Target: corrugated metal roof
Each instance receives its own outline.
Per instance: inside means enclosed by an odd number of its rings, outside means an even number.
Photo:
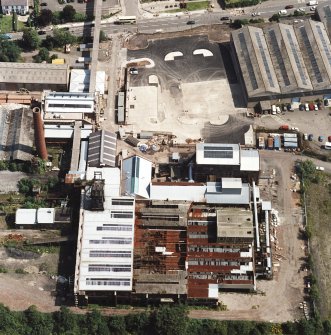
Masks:
[[[209,188],[208,185],[212,183],[207,183],[207,187],[208,187],[209,190],[205,195],[206,202],[210,204],[217,204],[238,205],[236,204],[246,205],[250,203],[250,189],[249,184],[245,183],[241,185],[243,186],[237,191],[236,189],[226,189],[221,191],[220,192],[218,188],[215,189],[218,191],[214,192],[213,193],[212,188]]]
[[[122,179],[124,183],[124,191],[126,195],[138,195],[144,198],[150,198],[150,188],[152,169],[152,163],[144,158],[138,156],[134,156],[127,159],[123,160],[122,171]]]
[[[116,153],[117,139],[116,134],[105,130],[101,130],[91,134],[89,138],[88,159],[88,165],[93,167],[104,166],[110,166],[115,167]]]
[[[222,182],[221,185],[222,189],[226,189],[227,188],[231,189],[240,188],[242,187],[242,182],[241,178],[222,178]]]

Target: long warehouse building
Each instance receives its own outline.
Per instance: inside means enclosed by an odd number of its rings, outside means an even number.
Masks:
[[[293,25],[278,23],[262,28],[247,26],[233,32],[231,37],[233,58],[235,59],[235,66],[241,80],[247,103],[251,102],[307,96],[317,96],[331,93],[331,43],[324,23],[307,20]]]

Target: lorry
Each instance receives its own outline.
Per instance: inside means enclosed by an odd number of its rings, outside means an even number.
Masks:
[[[307,3],[307,6],[314,6],[318,5],[318,1],[314,0],[310,1]]]

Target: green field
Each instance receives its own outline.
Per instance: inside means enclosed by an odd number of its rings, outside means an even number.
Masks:
[[[189,11],[204,10],[209,8],[209,1],[189,1],[191,2],[187,2],[187,7],[181,9],[179,8],[167,10],[165,12],[169,13],[182,12]]]
[[[312,272],[314,279],[315,285],[312,285],[311,294],[315,299],[322,318],[331,318],[331,228],[330,220],[331,216],[331,176],[323,172],[314,170],[311,175],[304,179],[307,214],[307,231],[310,238],[310,250],[312,262]]]
[[[12,28],[12,16],[6,15],[5,15],[1,18],[0,19],[0,32],[1,34],[5,33],[9,33],[13,31]],[[19,21],[18,22],[18,31],[21,31],[25,26],[23,22]]]

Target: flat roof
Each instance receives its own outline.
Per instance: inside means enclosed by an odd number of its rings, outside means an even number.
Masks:
[[[204,197],[206,190],[206,185],[199,183],[162,183],[152,182],[150,188],[150,198],[153,200],[170,200],[187,201],[202,202],[204,201]]]
[[[243,171],[259,171],[260,169],[260,161],[259,152],[256,150],[252,150],[254,149],[247,150],[241,149],[240,154],[240,170]]]
[[[104,193],[105,199],[104,208],[107,209],[111,208],[111,198],[120,196],[120,184],[121,180],[120,173],[120,169],[116,167],[105,167],[101,168],[95,167],[87,167],[86,174],[86,180],[93,180],[95,176],[95,173],[102,173],[102,178],[105,182]]]
[[[207,143],[197,143],[196,146],[196,164],[219,165],[239,165],[240,161],[239,156],[239,152],[240,148],[238,144],[229,144]]]
[[[240,205],[249,205],[251,196],[250,187],[248,183],[242,183],[240,178],[222,178],[222,182],[207,182],[207,191],[205,195],[206,202],[209,204]],[[224,179],[239,179],[239,182],[233,181],[234,182],[228,181],[224,181]]]
[[[53,208],[40,208],[38,209],[37,210],[37,220],[38,224],[50,224],[54,223],[55,211],[55,209]]]
[[[4,62],[0,62],[0,82],[9,83],[52,84],[58,84],[67,85],[68,81],[69,71],[68,65],[64,64],[53,64],[31,63],[20,63]]]
[[[219,239],[224,238],[241,238],[254,239],[253,220],[253,215],[252,211],[248,209],[234,208],[223,208],[217,210],[217,236]]]
[[[95,211],[83,210],[83,214],[81,218],[81,241],[78,240],[78,245],[77,252],[79,264],[76,268],[76,290],[81,291],[132,291],[133,259],[134,227],[135,207],[134,198],[121,197],[111,199],[111,206],[103,211]],[[124,202],[127,198],[131,202]]]
[[[15,223],[18,225],[25,225],[23,224],[29,225],[36,224],[36,209],[18,209],[16,210],[15,219]]]

